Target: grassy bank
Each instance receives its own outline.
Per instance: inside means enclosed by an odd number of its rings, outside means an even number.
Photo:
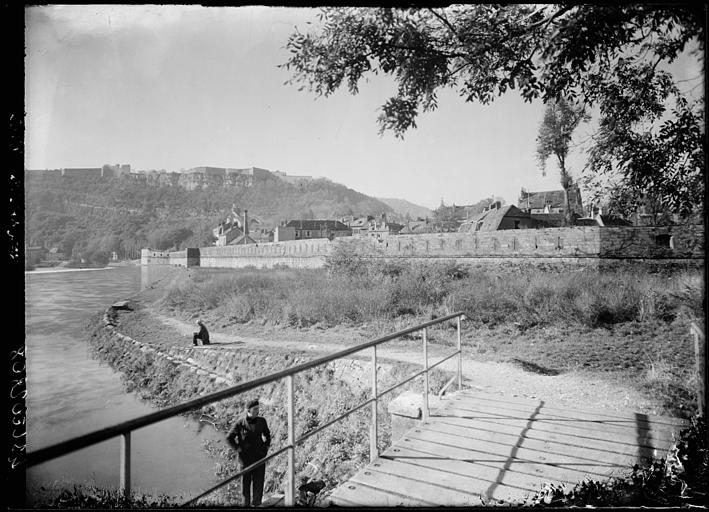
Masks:
[[[663,404],[663,412],[688,417],[696,409],[693,343],[688,331],[691,320],[704,324],[703,299],[704,282],[702,272],[653,273],[641,270],[600,272],[589,270],[543,271],[524,270],[508,271],[472,270],[452,264],[427,264],[373,263],[353,253],[340,252],[329,258],[327,270],[192,269],[192,278],[169,290],[160,306],[167,314],[185,317],[201,315],[223,330],[249,322],[295,329],[372,326],[372,337],[460,310],[467,314],[463,341],[472,357],[481,360],[511,362],[527,370],[550,375],[572,371],[593,371],[623,377]]]
[[[224,388],[227,384],[217,384],[208,376],[180,366],[154,353],[144,351],[113,336],[101,327],[98,317],[92,324],[91,345],[95,355],[120,372],[128,390],[138,392],[141,397],[160,407],[170,406]],[[312,475],[312,463],[319,469],[319,476],[327,485],[322,495],[347,479],[368,462],[370,409],[366,407],[300,443],[297,448],[296,467],[296,481],[303,475]],[[296,437],[299,438],[320,427],[369,398],[368,391],[359,391],[337,377],[331,367],[317,367],[294,377]],[[207,420],[225,435],[235,420],[244,413],[246,403],[257,396],[263,403],[262,414],[267,417],[272,435],[272,453],[287,445],[287,412],[283,406],[287,401],[284,380],[238,396],[208,405],[191,413],[197,419]],[[217,363],[201,350],[187,347],[190,357],[205,360],[205,366],[228,368],[234,377],[233,383],[245,382],[312,360],[312,355],[290,351],[277,353],[242,347],[232,351],[219,351]],[[215,458],[217,477],[225,479],[239,471],[233,451],[224,443],[207,443],[206,448]],[[265,487],[266,493],[284,490],[288,460],[285,453],[269,463]],[[379,402],[379,447],[383,450],[391,444],[391,425],[387,407],[397,393],[385,395]],[[421,369],[415,365],[399,364],[382,373],[378,385],[388,389]],[[240,503],[240,479],[212,496],[200,505],[235,505]],[[437,392],[451,376],[434,369],[430,377],[431,392]],[[123,314],[121,321],[138,330],[146,318],[138,312]],[[404,385],[398,390],[421,389],[420,377]],[[167,336],[161,343],[158,339],[154,345],[164,352],[171,345]]]
[[[667,322],[703,314],[702,301],[703,280],[700,272],[651,273],[640,271],[611,271],[575,270],[557,271],[509,270],[504,271],[470,270],[460,265],[371,261],[352,254],[336,254],[329,258],[326,271],[285,269],[268,270],[244,269],[202,269],[195,273],[193,281],[171,290],[164,303],[167,308],[195,311],[220,310],[227,322],[238,323],[256,320],[287,326],[302,327],[318,324],[329,326],[369,322],[373,319],[391,320],[405,315],[426,316],[447,314],[456,310],[464,310],[473,324],[480,326],[514,325],[523,331],[535,326],[568,325],[591,327],[610,326],[626,322]]]

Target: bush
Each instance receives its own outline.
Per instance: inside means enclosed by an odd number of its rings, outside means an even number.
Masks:
[[[374,321],[391,321],[404,315],[426,316],[447,314],[461,309],[474,324],[491,326],[514,323],[522,330],[537,325],[577,325],[594,328],[629,322],[671,322],[680,315],[702,315],[702,287],[685,274],[674,276],[651,275],[645,272],[600,272],[584,270],[575,272],[508,271],[470,270],[453,263],[408,263],[368,257],[347,244],[339,244],[328,258],[326,274],[319,270],[273,269],[269,270],[243,269],[224,271],[197,271],[193,282],[174,287],[168,291],[163,305],[190,313],[215,311],[231,324],[255,320],[277,324],[305,327],[320,323],[324,325],[350,325]]]
[[[161,495],[156,497],[134,493],[128,498],[124,496],[122,491],[113,489],[105,489],[94,486],[82,485],[74,485],[70,487],[62,487],[59,483],[52,486],[35,489],[28,493],[27,500],[28,505],[33,508],[82,509],[111,509],[115,508],[130,509],[147,509],[173,507],[180,505],[174,499],[165,495]]]

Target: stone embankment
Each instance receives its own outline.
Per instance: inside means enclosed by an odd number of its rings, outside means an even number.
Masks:
[[[228,363],[217,352],[205,347],[201,351],[203,358],[212,359],[217,363],[212,366],[207,366],[193,357],[189,348],[176,346],[170,347],[165,350],[160,349],[146,342],[138,341],[119,332],[117,327],[115,310],[115,305],[108,308],[104,314],[102,320],[106,329],[111,330],[109,335],[126,344],[121,356],[127,356],[130,348],[136,349],[145,354],[149,354],[156,358],[164,360],[176,366],[203,377],[207,377],[213,383],[219,385],[232,385],[235,379],[233,375],[226,370]]]
[[[119,332],[117,325],[116,304],[107,309],[103,315],[102,323],[109,332],[109,336],[125,344],[125,348],[119,351],[122,358],[128,357],[131,348],[172,365],[177,369],[183,370],[205,379],[216,388],[234,385],[243,380],[236,368],[243,368],[243,356],[233,351],[225,351],[224,347],[214,348],[207,346],[192,347],[175,345],[168,347],[157,347],[150,343],[138,341]],[[333,378],[347,383],[354,393],[363,393],[371,389],[371,363],[352,358],[335,360],[323,366],[326,370],[332,372]],[[392,364],[378,363],[378,374],[385,380],[392,370]],[[302,361],[296,357],[291,362],[298,363]]]
[[[193,346],[181,336],[177,341],[170,335],[144,341],[138,339],[143,328],[133,323],[131,304],[124,301],[119,307],[111,306],[94,322],[90,343],[95,355],[122,373],[127,388],[159,407],[175,405],[312,360],[317,354],[287,347],[246,345],[237,342],[218,343],[213,346]],[[366,400],[370,392],[371,362],[366,359],[344,359],[298,373],[294,380],[296,436],[301,437],[309,431],[327,423]],[[350,415],[298,444],[295,475],[309,474],[311,462],[318,461],[327,484],[321,498],[365,465],[369,457],[369,407],[360,412]],[[260,398],[273,438],[273,451],[283,447],[287,441],[288,417],[285,405],[287,398],[283,381],[262,385],[257,389],[207,405],[191,414],[197,419],[211,424],[224,434],[251,398]],[[379,384],[384,389],[402,381],[414,372],[416,364],[402,363],[378,365]],[[230,448],[218,444],[206,448],[215,457],[217,477],[226,479],[239,470]],[[278,457],[270,463],[265,485],[265,493],[283,492],[287,469],[285,457]],[[393,397],[389,394],[379,400],[379,445],[383,449],[390,445],[392,420],[386,412]],[[238,504],[238,483],[229,485],[214,497],[216,504]],[[437,393],[450,376],[434,368],[431,374],[430,390]],[[418,385],[412,380],[400,388],[402,392]],[[122,327],[132,335],[121,333]]]

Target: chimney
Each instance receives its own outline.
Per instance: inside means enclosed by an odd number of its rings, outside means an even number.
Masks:
[[[248,235],[249,234],[248,225],[248,210],[244,210],[244,216],[243,227],[244,235]]]

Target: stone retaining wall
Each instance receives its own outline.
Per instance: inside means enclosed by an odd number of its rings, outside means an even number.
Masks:
[[[645,265],[651,262],[681,266],[702,267],[704,263],[704,225],[683,226],[607,227],[581,227],[511,230],[467,233],[449,233],[391,236],[380,241],[366,236],[341,237],[334,240],[318,239],[219,247],[209,247],[169,253],[144,249],[141,262],[145,264],[164,263],[176,265],[227,268],[241,268],[249,266],[268,269],[280,265],[296,268],[321,268],[335,247],[344,247],[368,257],[392,259],[452,261],[469,265],[485,265],[586,266],[594,268],[613,267],[624,264],[618,261],[639,263]]]

